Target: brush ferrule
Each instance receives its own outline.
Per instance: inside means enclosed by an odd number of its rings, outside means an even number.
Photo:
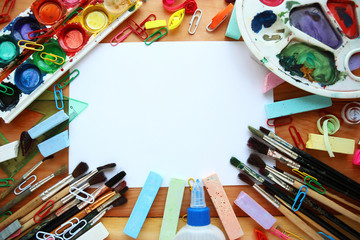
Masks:
[[[268,136],[281,144],[290,149],[294,148],[293,147],[292,145],[281,138],[274,133],[270,131],[268,135]]]
[[[30,191],[32,192],[34,191],[41,186],[53,178],[54,178],[54,176],[56,175],[52,174],[50,175],[36,183],[30,187]]]
[[[271,157],[271,158],[276,160],[286,165],[291,168],[294,168],[299,169],[300,167],[300,165],[290,159],[278,152],[274,149],[273,148],[269,148],[268,153],[267,151],[267,156]]]
[[[271,173],[270,173],[266,176],[270,179],[284,189],[288,191],[290,191],[290,186],[275,176]],[[268,168],[270,167],[265,167]]]
[[[294,180],[293,180],[287,176],[282,173],[281,173],[274,169],[269,167],[267,167],[266,170],[267,170],[273,174],[275,176],[286,183],[292,185],[294,182]]]
[[[238,163],[236,167],[245,172],[249,175],[254,178],[258,181],[262,183],[263,183],[265,179],[250,168],[246,165],[245,164],[238,160],[239,163]]]
[[[40,165],[44,162],[42,161],[39,162],[28,171],[24,174],[22,178],[25,179],[27,179]]]
[[[68,175],[68,176],[64,178],[60,181],[48,189],[44,191],[44,192],[40,194],[41,199],[44,201],[45,201],[59,191],[68,184],[74,179],[72,175]]]
[[[286,147],[279,143],[273,139],[265,135],[263,139],[277,149],[283,153],[284,153],[289,156],[293,159],[295,159],[299,156],[298,155]]]
[[[121,194],[120,193],[116,193],[116,194],[100,206],[99,206],[98,210],[101,211],[106,208],[112,203],[116,200],[120,198],[121,196]]]
[[[67,211],[78,204],[80,201],[79,199],[75,199],[73,200],[64,206],[57,210],[55,214],[57,215],[55,216],[60,216]]]
[[[109,190],[109,186],[108,188],[104,183],[103,185],[96,189],[91,195],[92,196],[93,196],[95,200],[96,198],[104,193]],[[88,205],[88,203],[87,202],[83,202],[81,203],[80,203],[78,207],[80,208],[78,209],[82,209]]]
[[[98,173],[98,172],[97,168],[96,170],[94,170],[88,174],[78,180],[73,183],[72,183],[70,187],[78,187],[85,183],[86,182],[93,176],[97,173]]]
[[[256,191],[260,194],[274,206],[277,208],[279,208],[280,204],[279,201],[278,201],[264,190],[259,186],[256,184],[253,185],[253,186]]]
[[[111,209],[113,207],[105,209],[100,212],[90,221],[89,222],[90,226],[92,226],[97,222],[105,215],[107,211]]]
[[[115,195],[116,195],[116,193],[112,191],[110,192],[109,192],[105,194],[98,199],[92,204],[84,209],[84,210],[87,214],[94,210],[102,205],[110,199]],[[82,208],[77,207],[80,209]]]

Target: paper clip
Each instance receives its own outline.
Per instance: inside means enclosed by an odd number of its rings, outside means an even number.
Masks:
[[[8,86],[4,85],[0,83],[0,93],[4,93],[6,95],[11,96],[15,93],[14,89]]]
[[[127,38],[132,32],[132,30],[130,26],[128,26],[122,30],[110,40],[110,45],[112,46],[116,46]]]
[[[56,236],[60,237],[70,230],[78,223],[79,223],[79,219],[76,217],[73,218],[68,221],[64,223],[59,227],[56,229],[55,234]],[[61,230],[63,231],[59,233],[60,230]],[[68,227],[66,226],[69,225]]]
[[[15,180],[12,178],[4,178],[0,179],[0,187],[7,187],[11,186],[10,182],[11,180],[14,184]],[[1,184],[2,183],[4,184]]]
[[[57,83],[59,90],[60,89],[62,89],[72,82],[75,78],[77,78],[80,73],[81,72],[77,69],[74,70],[70,73],[68,74]],[[71,76],[75,73],[77,74],[75,76]],[[65,80],[70,79],[67,81]]]
[[[36,239],[41,240],[63,240],[62,238],[55,235],[56,234],[47,233],[49,232],[38,231],[36,234]]]
[[[282,239],[287,240],[291,240],[293,239],[281,231],[273,227],[272,227],[267,231],[274,235]]]
[[[133,19],[128,19],[127,22],[128,25],[132,31],[133,32],[141,39],[144,40],[148,37],[148,35],[145,29],[141,27],[146,23],[144,22],[142,22],[142,25],[137,24]],[[149,21],[151,20],[147,18],[148,20],[145,22]]]
[[[295,238],[299,240],[304,240],[302,238],[295,234],[289,231],[285,231],[287,230],[283,231],[289,236],[295,237]]]
[[[1,218],[0,223],[6,220],[8,216],[12,215],[12,212],[11,211],[8,211],[4,212],[4,213],[0,215],[0,220]],[[1,219],[2,218],[4,219]]]
[[[71,239],[77,234],[85,227],[86,227],[87,223],[87,221],[83,219],[81,220],[65,233],[63,234],[62,238],[65,240]]]
[[[320,234],[322,238],[326,240],[336,240],[334,238],[329,235],[326,234],[322,232],[318,232],[319,234],[319,236]]]
[[[42,52],[40,55],[40,57],[44,60],[51,62],[58,65],[62,65],[65,61],[66,60],[62,57],[51,53]],[[59,59],[60,61],[60,62],[58,61]],[[51,57],[53,58],[48,58]]]
[[[304,150],[305,148],[305,144],[300,134],[297,130],[295,126],[294,125],[290,125],[292,126],[289,126],[289,131],[292,138],[294,142],[296,147],[301,150]]]
[[[37,179],[36,175],[32,175],[29,177],[21,183],[18,187],[14,189],[14,193],[15,195],[19,195],[20,194],[26,190],[31,187],[31,186]],[[26,183],[29,182],[25,187],[22,186]],[[33,178],[33,179],[30,183],[30,179]]]
[[[83,10],[83,8],[81,7],[79,7],[75,10],[64,20],[63,25],[64,27],[65,25],[65,24],[69,19],[73,17],[73,15],[77,14],[77,15],[81,14],[77,11],[79,10]]]
[[[322,186],[321,185],[321,184],[311,177],[310,176],[306,176],[304,179],[305,184],[315,191],[319,193],[320,194],[324,194],[326,193],[326,189]],[[316,184],[315,185],[315,186],[311,184],[312,183]],[[306,181],[309,180],[309,182]]]
[[[42,51],[44,50],[44,46],[41,44],[37,44],[36,42],[25,40],[19,40],[18,42],[18,46],[22,48],[28,49],[29,50],[38,51]]]
[[[217,14],[207,26],[207,28],[206,26],[207,31],[211,32],[218,28],[221,24],[221,23],[225,21],[225,20],[228,16],[230,12],[231,12],[233,8],[233,4],[230,3],[228,6],[219,12]]]
[[[62,89],[61,89],[59,84],[55,84],[54,87],[54,96],[56,107],[57,109],[62,110],[64,107],[63,98],[63,94]],[[60,101],[61,105],[59,107],[58,101]],[[60,89],[58,90],[56,90],[56,87]]]
[[[17,232],[8,237],[8,239],[12,239],[20,235],[21,234],[21,230],[20,228]]]
[[[53,200],[49,200],[49,201],[45,203],[43,207],[34,215],[33,219],[35,223],[39,223],[43,218],[47,216],[53,207],[54,206],[54,202]],[[36,217],[39,217],[39,220],[36,219]],[[41,212],[45,211],[44,212],[44,213]]]
[[[293,120],[291,116],[285,116],[283,117],[282,117],[270,119],[267,120],[267,125],[270,126],[274,127],[286,125],[292,123]]]
[[[32,40],[40,38],[50,37],[52,36],[51,31],[54,32],[55,32],[54,28],[52,27],[48,28],[46,28],[32,31],[28,32],[28,35],[27,33],[29,39]]]
[[[0,24],[3,23],[7,22],[11,20],[11,18],[9,14],[10,11],[13,7],[15,3],[15,0],[5,0],[3,7],[0,14]],[[6,7],[8,7],[7,11],[6,8]]]
[[[94,202],[95,200],[94,196],[90,194],[79,188],[75,187],[71,187],[69,191],[70,193],[71,194],[75,196],[78,199],[82,201],[86,202],[90,204]]]
[[[292,206],[292,210],[296,212],[297,211],[299,210],[302,204],[302,203],[306,196],[308,190],[307,186],[303,185],[299,188],[299,189],[294,201],[294,202]],[[305,189],[304,191],[302,190]]]
[[[20,136],[20,145],[21,151],[23,156],[25,156],[31,147],[33,142],[35,141],[30,137],[30,136],[27,131],[23,131]]]
[[[202,16],[202,10],[200,9],[196,9],[196,10],[193,15],[190,21],[189,25],[190,25],[188,30],[189,34],[195,34],[196,31],[199,23]],[[197,19],[195,23],[195,27],[193,31],[191,31],[191,29],[193,25],[195,19]]]
[[[267,236],[261,231],[257,229],[255,229],[254,232],[255,232],[256,240],[268,240]]]
[[[189,187],[191,192],[192,190],[192,186],[190,182],[191,181],[193,181],[195,184],[195,179],[193,178],[189,178],[188,181]]]
[[[304,179],[307,175],[308,176],[316,180],[317,181],[318,179],[310,175],[305,172],[302,172],[297,169],[292,169],[292,172],[296,174],[302,178]]]
[[[168,32],[167,28],[165,27],[163,27],[161,28],[152,34],[147,38],[146,38],[144,42],[146,45],[150,45],[155,41],[166,35]],[[150,42],[148,42],[148,40],[153,38],[154,36],[158,35],[160,35],[156,37]],[[162,34],[162,30],[165,30],[164,34],[163,32]]]

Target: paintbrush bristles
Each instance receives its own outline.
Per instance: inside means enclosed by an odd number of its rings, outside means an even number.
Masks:
[[[271,131],[261,126],[260,127],[260,131],[266,135],[268,135],[270,132]]]
[[[264,168],[260,168],[259,171],[262,175],[267,176],[271,173],[270,172]]]
[[[118,192],[125,188],[127,185],[126,181],[123,181],[119,183],[114,189],[115,192]]]
[[[42,163],[43,162],[47,160],[55,158],[54,157],[54,155],[49,155],[51,156],[45,157],[46,158],[42,159]]]
[[[126,203],[127,203],[127,198],[122,196],[123,197],[121,197],[113,202],[111,205],[114,207],[117,207],[122,205]]]
[[[248,126],[248,129],[255,135],[261,138],[263,138],[264,135],[265,134],[260,131],[250,126]]]
[[[239,173],[238,176],[240,179],[241,180],[251,186],[253,186],[255,183],[254,182],[250,177],[243,173]]]
[[[120,172],[114,176],[104,184],[108,187],[109,187],[109,188],[114,186],[114,185],[125,177],[126,173],[125,171],[122,171]]]
[[[59,168],[54,172],[54,176],[58,176],[64,174],[68,172],[68,168],[65,164],[64,166],[62,166]]]
[[[269,151],[269,147],[267,146],[263,143],[257,139],[253,137],[250,137],[247,144],[250,148],[257,151],[262,154],[267,155],[268,151]]]
[[[265,162],[257,155],[252,153],[247,160],[248,163],[255,166],[259,168],[265,168],[266,166]]]
[[[87,171],[89,167],[88,166],[85,162],[80,162],[74,170],[71,175],[75,178],[79,177],[81,175]]]
[[[97,170],[100,171],[107,169],[116,167],[116,163],[109,163],[111,164],[107,164],[103,166],[98,167]]]
[[[106,177],[104,173],[102,172],[100,172],[96,174],[92,177],[90,179],[88,182],[90,185],[98,184],[98,183],[106,181],[107,178]]]

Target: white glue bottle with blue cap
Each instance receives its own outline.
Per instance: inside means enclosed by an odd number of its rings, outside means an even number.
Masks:
[[[191,192],[191,204],[187,211],[187,225],[180,229],[173,240],[224,240],[226,239],[222,231],[218,228],[210,223],[210,213],[208,208],[205,203],[204,191],[202,186],[198,178]]]

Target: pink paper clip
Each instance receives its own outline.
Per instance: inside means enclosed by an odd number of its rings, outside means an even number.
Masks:
[[[33,219],[35,223],[39,223],[43,218],[47,216],[53,207],[54,206],[54,202],[53,200],[49,200],[49,201],[45,203],[43,207],[34,215]],[[36,219],[36,217],[39,217],[39,220]]]
[[[28,32],[28,37],[31,41],[32,40],[40,38],[51,37],[55,31],[53,27],[49,27],[51,28],[46,28],[32,31]]]
[[[254,232],[255,232],[256,240],[268,240],[267,236],[261,231],[257,229],[255,229]]]
[[[112,46],[116,46],[127,38],[132,32],[132,30],[130,26],[128,26],[122,30],[110,40],[111,47]]]
[[[300,134],[297,130],[295,126],[293,125],[292,124],[289,128],[289,131],[292,138],[295,144],[295,146],[301,150],[304,150],[305,148],[305,144]]]
[[[268,119],[267,121],[267,125],[269,126],[273,126],[274,127],[286,125],[292,123],[293,120],[291,116],[284,116],[286,117],[281,117],[272,119]]]
[[[5,0],[3,7],[0,14],[0,24],[3,23],[7,22],[11,20],[11,18],[9,14],[10,11],[13,7],[15,3],[15,0]],[[7,9],[6,11],[6,7],[8,7]]]
[[[267,231],[274,235],[282,239],[287,240],[292,240],[292,238],[291,238],[287,235],[283,233],[277,229],[273,227],[272,227]]]

